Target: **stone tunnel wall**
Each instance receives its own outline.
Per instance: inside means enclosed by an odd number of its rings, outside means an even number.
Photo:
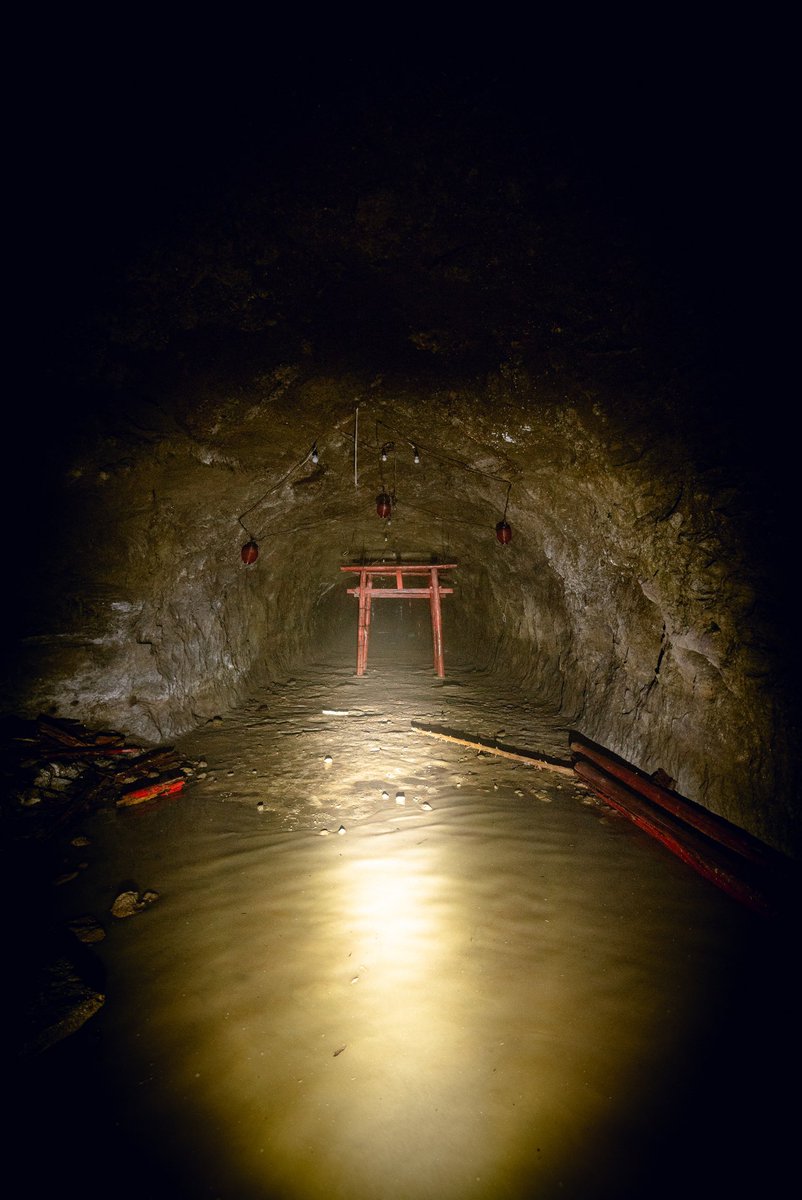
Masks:
[[[337,622],[340,645],[347,645],[355,627],[354,610],[341,602],[345,584],[338,567],[361,554],[447,552],[459,565],[446,611],[447,651],[516,684],[561,713],[566,723],[649,772],[663,767],[681,792],[787,851],[795,844],[791,728],[773,679],[768,635],[732,518],[730,494],[699,477],[671,442],[620,438],[599,406],[543,406],[536,421],[521,421],[519,410],[474,401],[450,412],[418,403],[407,411],[430,430],[430,441],[488,469],[466,474],[445,464],[440,478],[428,478],[440,508],[409,478],[398,516],[384,534],[372,508],[375,482],[352,488],[346,427],[352,407],[333,384],[316,382],[338,434],[327,447],[328,467],[317,473],[303,456],[321,422],[319,408],[285,397],[282,407],[253,395],[247,404],[219,399],[215,420],[140,438],[98,434],[62,464],[58,537],[53,540],[4,693],[6,709],[29,714],[47,710],[154,741],[167,740],[240,702],[257,684],[283,676],[315,654],[328,623]],[[500,493],[494,474],[504,469],[514,480],[508,515],[515,533],[509,546],[494,540]],[[237,518],[257,501],[261,557],[245,568],[238,553],[254,520]]]

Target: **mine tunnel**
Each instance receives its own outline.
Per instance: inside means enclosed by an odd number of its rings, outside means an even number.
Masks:
[[[13,570],[4,679],[4,872],[13,924],[7,982],[21,1011],[11,1024],[13,1139],[27,1191],[38,1196],[69,1177],[85,1195],[224,1197],[237,1200],[498,1200],[775,1194],[784,1184],[794,1142],[784,1089],[796,1085],[795,866],[799,856],[798,667],[787,575],[793,451],[749,389],[742,275],[725,248],[748,204],[721,212],[721,179],[686,138],[692,197],[657,170],[670,116],[653,111],[651,151],[612,107],[605,111],[623,152],[592,123],[535,119],[522,88],[438,74],[393,93],[376,78],[280,103],[252,126],[218,109],[176,143],[135,137],[141,113],[116,111],[127,137],[98,167],[90,128],[63,209],[39,245],[59,317],[35,353],[6,478]],[[129,175],[132,138],[160,187]],[[65,156],[58,128],[49,152]]]

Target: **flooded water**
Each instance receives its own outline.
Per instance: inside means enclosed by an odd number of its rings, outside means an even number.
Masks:
[[[351,661],[318,663],[177,743],[184,754],[209,764],[183,795],[152,809],[98,812],[84,827],[86,868],[54,893],[61,916],[97,915],[108,935],[95,949],[105,971],[107,1004],[81,1031],[50,1051],[30,1073],[17,1135],[30,1196],[68,1185],[78,1194],[240,1200],[498,1200],[777,1194],[791,1153],[793,1122],[782,1091],[784,1077],[794,1092],[790,950],[768,927],[605,807],[573,778],[422,736],[410,724],[421,719],[567,759],[567,730],[498,679],[447,664],[448,676],[376,656],[365,679],[355,679]],[[157,891],[159,901],[133,917],[117,921],[108,911],[119,890]]]

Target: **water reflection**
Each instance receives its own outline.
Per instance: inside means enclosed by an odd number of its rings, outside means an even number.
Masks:
[[[344,836],[271,831],[238,806],[179,805],[139,824],[102,815],[94,834],[106,908],[116,880],[135,869],[142,886],[158,885],[161,901],[140,917],[112,926],[102,951],[109,973],[109,1003],[97,1019],[112,1076],[114,1121],[129,1133],[133,1150],[156,1147],[179,1172],[177,1181],[149,1175],[147,1194],[251,1200],[513,1200],[574,1196],[585,1200],[630,1195],[668,1196],[671,1172],[653,1174],[644,1192],[638,1162],[663,1126],[676,1135],[678,1108],[686,1114],[680,1137],[693,1139],[696,1118],[686,1099],[689,1062],[709,1040],[740,967],[733,939],[741,921],[731,902],[630,830],[604,824],[556,787],[549,804],[462,795],[433,812],[385,811],[351,826]],[[707,1129],[723,1097],[714,1090],[703,1114]],[[104,906],[87,891],[81,903]]]

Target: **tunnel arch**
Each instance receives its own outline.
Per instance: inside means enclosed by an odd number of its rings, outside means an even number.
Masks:
[[[209,395],[189,426],[168,396],[158,407],[163,430],[154,434],[152,406],[117,413],[118,433],[89,436],[60,467],[63,526],[39,594],[39,621],[23,636],[16,670],[6,689],[7,704],[22,712],[53,711],[157,741],[172,738],[245,699],[250,689],[293,672],[293,665],[319,653],[354,654],[356,618],[339,569],[344,563],[440,558],[457,562],[455,593],[444,607],[446,654],[509,682],[559,713],[564,722],[650,772],[663,768],[683,793],[786,850],[792,842],[790,714],[772,685],[774,631],[756,601],[761,582],[732,519],[732,488],[712,487],[679,439],[661,438],[631,417],[624,441],[619,419],[596,398],[550,397],[493,379],[491,389],[442,394],[422,388],[354,400],[365,380],[321,378],[309,372],[290,385],[254,381],[234,397]],[[396,502],[389,522],[376,516],[375,497],[382,484],[375,421],[413,431],[423,461],[416,466],[399,438],[393,485]],[[499,544],[494,527],[505,510],[514,533],[509,545]],[[239,551],[250,535],[259,543],[258,560],[245,565]],[[357,407],[363,423],[353,453]]]
[[[100,161],[88,126],[75,124],[76,173],[55,207],[47,162],[66,162],[56,129],[42,147],[29,250],[28,367],[5,480],[14,578],[3,702],[8,711],[52,711],[159,741],[239,703],[251,687],[289,673],[339,611],[328,592],[343,562],[365,557],[440,555],[461,564],[446,637],[486,669],[560,711],[562,719],[645,769],[665,769],[690,797],[785,849],[799,844],[798,658],[786,559],[792,542],[795,463],[770,365],[775,341],[763,274],[776,212],[765,191],[749,192],[732,157],[742,130],[716,118],[721,153],[713,156],[695,94],[639,88],[633,108],[607,89],[543,106],[526,71],[513,79],[504,68],[350,77],[320,63],[316,79],[276,78],[243,120],[216,97],[201,126],[184,128],[181,153],[153,111],[146,154],[140,109],[117,97],[117,130]],[[398,497],[390,528],[377,520],[374,497],[388,486]],[[132,181],[125,133],[142,149],[142,176]],[[363,418],[355,487],[353,423],[357,405]],[[514,533],[505,547],[493,535],[502,516]],[[248,567],[239,549],[254,538],[260,557]],[[387,440],[396,444],[383,476],[378,451]]]

